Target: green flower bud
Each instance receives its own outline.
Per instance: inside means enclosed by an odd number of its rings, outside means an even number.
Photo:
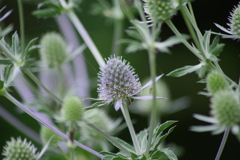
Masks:
[[[230,26],[230,30],[233,35],[237,37],[240,37],[240,5],[239,3],[237,7],[235,7],[235,8],[231,14],[230,18],[229,19],[230,23],[228,25]]]
[[[61,111],[61,115],[64,121],[65,120],[69,122],[75,122],[81,120],[83,116],[83,109],[84,105],[82,101],[79,97],[75,96],[71,96],[69,97],[64,101]]]
[[[207,88],[208,92],[212,93],[210,94],[215,94],[217,92],[221,90],[227,89],[227,82],[223,76],[223,75],[216,71],[213,71],[209,73],[207,77]]]
[[[53,33],[48,33],[43,36],[40,43],[41,46],[40,51],[41,59],[44,65],[45,65],[50,68],[57,67],[61,65],[64,61],[67,55],[67,50],[66,52],[67,45],[63,38],[57,33],[51,32]]]
[[[224,126],[230,127],[240,122],[240,107],[239,102],[238,102],[236,97],[233,92],[227,90],[223,90],[216,93],[211,100],[212,104],[211,105],[211,114],[220,122],[218,123]]]
[[[36,160],[37,158],[36,150],[35,146],[30,143],[32,142],[27,142],[25,138],[23,142],[19,137],[16,141],[13,137],[10,142],[9,140],[4,148],[2,155],[6,157],[2,160]]]
[[[56,144],[63,139],[62,138],[62,137],[57,134],[45,126],[42,126],[41,128],[40,135],[43,143],[46,144],[51,137],[52,137],[51,141],[49,145],[52,146],[58,145]]]
[[[179,5],[179,0],[144,0],[145,4],[144,5],[145,12],[148,14],[150,19],[157,22],[163,22],[167,20],[172,18],[173,15],[175,15],[178,9]]]

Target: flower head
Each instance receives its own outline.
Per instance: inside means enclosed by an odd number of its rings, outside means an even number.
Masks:
[[[229,23],[227,25],[230,27],[227,29],[217,24],[215,24],[218,28],[225,32],[229,34],[229,35],[224,34],[220,34],[218,35],[222,35],[224,39],[225,38],[240,39],[240,2],[233,10],[230,14],[229,21]]]
[[[4,150],[2,154],[3,155],[5,156],[4,160],[36,160],[37,158],[36,150],[35,146],[30,143],[32,142],[27,142],[26,139],[22,140],[19,137],[16,141],[14,138],[11,138],[11,141],[8,141],[6,145],[5,147],[4,145]]]
[[[145,86],[141,87],[141,84],[138,77],[135,73],[133,68],[125,61],[127,60],[122,60],[122,58],[113,56],[108,59],[105,66],[102,67],[100,72],[98,76],[99,76],[99,80],[98,81],[100,82],[98,90],[99,96],[99,100],[103,101],[106,105],[112,102],[114,103],[115,110],[117,110],[121,107],[122,103],[127,104],[131,103],[132,99],[152,99],[152,96],[148,96],[136,97],[134,96],[140,93],[142,89],[152,84],[152,81],[148,82]],[[155,79],[157,80],[162,76],[160,76]],[[163,97],[159,97],[157,98],[161,98]]]

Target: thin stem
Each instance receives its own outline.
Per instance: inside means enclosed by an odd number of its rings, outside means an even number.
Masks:
[[[130,154],[130,152],[122,146],[110,136],[105,133],[94,125],[86,120],[83,120],[84,124],[85,123],[90,127],[103,136],[110,142],[119,149],[124,152],[128,154],[129,156]]]
[[[182,41],[185,46],[197,57],[202,60],[203,60],[203,59],[199,53],[184,39]],[[167,21],[166,22],[166,23],[169,27],[175,34],[176,36],[181,37],[182,35],[181,34],[174,25],[171,20]]]
[[[45,92],[47,92],[54,100],[60,104],[62,104],[62,100],[57,97],[50,91],[36,78],[34,74],[32,74],[30,70],[26,68],[22,68],[22,69],[29,77],[30,78],[39,86],[43,88]]]
[[[6,91],[2,94],[13,103],[20,108],[25,112],[36,120],[40,123],[47,127],[57,134],[65,139],[67,139],[68,141],[69,137],[65,134],[61,132],[61,131],[56,128],[52,126],[53,125],[46,122],[46,121],[42,119],[42,117],[33,112],[28,108],[18,101]],[[80,147],[86,151],[87,151],[91,153],[100,158],[103,158],[104,156],[100,154],[96,151],[86,146],[75,140],[74,141],[75,145],[76,144]]]
[[[217,154],[215,160],[219,160],[221,156],[223,150],[226,142],[229,134],[230,128],[227,128],[224,133],[221,144],[220,146]]]
[[[82,37],[88,47],[92,53],[99,65],[100,66],[104,66],[105,64],[105,63],[100,53],[95,45],[89,35],[84,27],[81,22],[73,11],[69,11],[68,13],[67,11],[67,14],[69,18],[75,27],[78,32]]]
[[[126,104],[122,104],[121,109],[122,113],[124,117],[130,133],[133,143],[136,153],[139,155],[141,152],[139,143],[137,139],[135,131],[132,124],[128,109]]]
[[[182,6],[180,10],[182,14],[184,20],[191,35],[195,44],[200,51],[201,51],[201,47],[195,32],[191,24],[191,23],[187,17],[187,16],[184,9],[183,8]]]
[[[63,70],[60,65],[59,67],[58,65],[57,71],[58,69],[58,89],[59,95],[57,96],[62,97],[63,97],[64,92],[63,88],[64,90],[64,79]]]
[[[156,84],[155,80],[156,74],[156,57],[154,52],[154,48],[152,48],[148,50],[149,60],[150,67],[151,77],[153,83],[152,84],[152,96],[153,94],[152,105],[151,116],[149,132],[148,142],[147,144],[146,155],[148,156],[152,141],[154,129],[156,125],[157,116],[156,99]]]
[[[113,39],[112,50],[111,54],[114,55],[119,56],[120,51],[121,47],[120,43],[119,45],[119,41],[122,37],[123,29],[123,19],[116,19],[114,23],[114,34]]]
[[[24,18],[23,11],[22,0],[18,0],[19,17],[20,23],[20,29],[21,43],[21,52],[23,58],[24,55],[25,44],[25,40],[24,25]]]

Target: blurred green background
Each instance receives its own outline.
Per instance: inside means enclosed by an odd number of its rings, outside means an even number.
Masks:
[[[199,79],[195,73],[180,78],[176,78],[164,76],[163,78],[169,87],[172,99],[175,99],[184,96],[189,96],[192,102],[188,108],[177,113],[163,117],[163,121],[170,120],[178,120],[177,126],[171,135],[167,138],[167,142],[173,142],[184,148],[185,152],[183,156],[178,159],[182,160],[193,160],[214,159],[221,141],[222,135],[213,136],[209,133],[197,133],[189,131],[189,126],[200,124],[206,124],[196,120],[192,117],[192,113],[209,114],[209,98],[198,94],[199,91],[203,91],[206,85],[197,83]],[[195,0],[192,4],[194,9],[196,18],[201,31],[211,30],[217,32],[221,31],[213,25],[215,22],[225,27],[228,22],[229,11],[232,11],[234,5],[240,3],[236,0],[227,1],[221,0]],[[107,22],[105,18],[101,16],[94,16],[90,14],[90,4],[94,1],[84,0],[77,13],[85,27],[105,59],[110,55],[112,42],[113,26]],[[157,53],[157,69],[158,75],[164,73],[165,75],[174,69],[188,65],[194,65],[198,63],[198,59],[182,45],[178,45],[171,48],[171,55],[167,54]],[[29,0],[24,0],[25,30],[27,41],[35,37],[40,37],[45,33],[49,31],[60,31],[54,18],[46,19],[37,19],[30,13],[37,9],[36,2]],[[235,81],[238,82],[240,74],[240,49],[239,42],[228,39],[222,39],[221,42],[227,44],[220,56],[221,61],[219,63],[226,74]],[[149,66],[147,53],[141,52],[130,54],[122,53],[123,58],[128,60],[135,69],[140,78],[143,79],[150,76]],[[3,97],[0,97],[0,105],[10,112],[27,125],[37,131],[40,129],[38,123],[26,114],[19,114],[14,105]],[[13,137],[23,136],[20,132],[10,125],[0,116],[0,152],[2,152],[2,148],[6,141]],[[235,137],[231,133],[224,149],[221,159],[239,159],[240,155],[239,149],[240,145]],[[7,5],[6,10],[13,9],[13,13],[4,21],[4,25],[14,23],[14,30],[20,31],[19,29],[18,8],[16,0],[2,0],[0,3],[1,7]],[[89,77],[96,78],[99,69],[98,65],[87,49],[84,54],[88,69]],[[137,120],[135,127],[137,132],[147,127],[147,121],[145,117],[133,113],[132,118]],[[180,14],[173,17],[173,22],[182,33],[189,34]],[[167,26],[163,25],[160,38],[164,40],[173,34]],[[125,140],[129,140],[128,130],[124,130],[119,136]],[[121,116],[120,112],[111,111],[111,116],[116,117]],[[91,91],[91,97],[97,97],[96,88]],[[130,23],[126,21],[124,25],[126,29]],[[13,94],[18,98],[18,94]]]

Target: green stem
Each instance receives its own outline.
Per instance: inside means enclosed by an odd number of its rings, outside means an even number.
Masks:
[[[153,83],[152,84],[152,96],[153,94],[152,105],[151,116],[150,123],[149,134],[147,146],[146,153],[147,157],[148,156],[152,141],[154,129],[156,125],[157,116],[156,99],[156,84],[155,80],[156,76],[156,56],[154,52],[154,48],[152,48],[148,50],[149,62],[150,66],[151,78]]]
[[[86,120],[83,120],[84,124],[85,123],[90,127],[103,136],[110,142],[119,149],[129,155],[130,155],[130,152],[121,145],[110,136],[105,133],[94,125]]]
[[[222,141],[217,154],[215,160],[219,160],[221,156],[223,150],[226,142],[229,134],[230,128],[227,128],[224,133]]]
[[[43,88],[45,92],[47,92],[54,100],[60,104],[62,104],[62,100],[57,97],[50,91],[36,78],[34,74],[32,74],[30,70],[26,68],[22,68],[22,69],[29,77],[30,78],[39,86]]]
[[[92,53],[99,65],[100,66],[104,66],[105,64],[105,63],[100,53],[95,45],[89,35],[84,27],[81,22],[73,11],[69,11],[68,13],[67,11],[67,14],[69,18],[75,27],[78,32],[82,37],[89,49]]]
[[[121,109],[122,113],[124,117],[130,133],[133,143],[135,150],[137,155],[140,155],[141,153],[139,142],[138,142],[135,131],[132,124],[128,109],[126,104],[122,104]]]
[[[20,23],[20,29],[21,43],[21,49],[22,59],[24,55],[25,44],[25,40],[24,25],[24,18],[23,11],[22,0],[18,0],[19,17]]]
[[[184,38],[182,41],[185,46],[197,57],[201,60],[203,60],[202,56],[198,53],[200,52],[197,52]],[[166,23],[169,27],[174,33],[176,36],[181,37],[182,35],[181,34],[174,25],[171,20],[167,20],[169,21],[166,21]]]
[[[187,16],[184,9],[183,8],[182,6],[180,10],[184,20],[191,35],[195,44],[200,51],[202,52],[201,47],[196,34],[191,24],[191,23],[187,17]]]
[[[120,51],[121,47],[121,46],[119,42],[119,41],[122,37],[123,25],[123,19],[116,19],[114,23],[114,32],[113,41],[111,54],[114,55],[119,56]]]
[[[58,89],[59,95],[57,96],[62,97],[63,97],[64,91],[64,81],[63,70],[60,65],[57,69],[58,69]]]

